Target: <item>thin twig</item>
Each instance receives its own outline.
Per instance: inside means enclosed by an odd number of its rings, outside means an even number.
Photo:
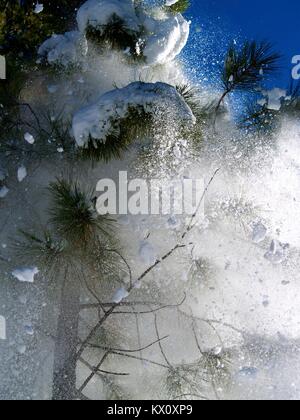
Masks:
[[[209,367],[212,379],[212,384],[213,390],[215,394],[217,400],[220,400],[220,398],[215,384],[214,377],[213,373],[212,368],[210,365]],[[203,352],[200,345],[196,331],[195,327],[195,323],[193,323],[192,327],[196,343],[198,349],[201,355],[202,356],[203,356]]]
[[[130,349],[120,349],[112,348],[104,346],[92,344],[93,343],[88,343],[88,346],[92,348],[95,348],[100,349],[105,351],[114,352],[133,353],[137,353],[145,350],[148,349],[154,345],[168,338],[169,338],[169,336],[165,336],[162,338],[160,338],[157,340],[144,347],[132,350]]]
[[[208,191],[210,186],[214,180],[216,176],[220,170],[220,168],[219,168],[217,169],[216,169],[213,175],[209,181],[201,197],[200,201],[196,210],[192,216],[189,224],[186,230],[182,235],[182,239],[184,239],[188,233],[192,230],[195,225],[193,225],[194,220],[196,217],[199,211],[205,197]]]
[[[163,357],[166,362],[171,369],[173,369],[173,367],[169,361],[166,355],[162,346],[160,337],[159,332],[157,320],[157,315],[155,315],[155,327],[156,333],[159,343],[160,350]]]
[[[151,364],[155,366],[161,367],[167,369],[169,369],[169,366],[166,365],[158,362],[153,361],[149,359],[142,357],[136,356],[129,354],[118,352],[111,352],[112,355],[122,356],[123,357],[141,361],[147,363]]]
[[[98,364],[97,366],[92,369],[92,372],[84,382],[81,386],[78,391],[81,392],[83,391],[91,380],[99,370],[102,365],[109,355],[109,351],[105,353],[101,360]]]
[[[185,295],[183,299],[179,304],[169,305],[165,305],[155,309],[146,311],[131,311],[133,312],[126,311],[122,311],[114,312],[114,315],[122,314],[135,315],[141,315],[150,314],[161,311],[167,309],[177,308],[183,305],[186,300],[186,293],[183,294]]]

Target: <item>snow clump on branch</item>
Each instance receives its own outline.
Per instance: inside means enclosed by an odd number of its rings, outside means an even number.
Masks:
[[[120,128],[120,123],[128,116],[131,109],[153,115],[158,111],[162,112],[166,115],[170,114],[175,121],[180,121],[184,124],[195,124],[196,120],[190,108],[174,87],[164,83],[151,83],[135,82],[122,89],[116,89],[101,96],[97,102],[78,111],[73,118],[73,132],[76,142],[79,147],[86,147],[90,139],[105,143],[107,137],[111,134],[115,134]]]
[[[95,33],[93,39],[105,35],[105,41],[111,36],[113,45],[114,37],[118,37],[124,54],[139,57],[145,66],[163,65],[174,60],[181,52],[188,40],[190,29],[190,23],[179,13],[173,13],[162,9],[154,14],[150,8],[145,9],[140,6],[134,6],[133,0],[88,0],[79,9],[77,13],[77,22],[79,31],[68,32],[63,35],[54,35],[42,44],[37,53],[46,58],[49,64],[61,65],[65,67],[76,64],[81,64],[83,58],[88,54],[88,34],[91,28]],[[132,45],[124,46],[124,42]]]

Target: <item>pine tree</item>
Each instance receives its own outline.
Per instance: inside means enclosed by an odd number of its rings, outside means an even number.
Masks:
[[[23,258],[34,258],[49,282],[53,282],[59,291],[59,311],[55,338],[52,400],[66,400],[83,399],[85,389],[96,374],[102,378],[105,391],[109,398],[124,398],[128,394],[109,376],[128,375],[124,373],[108,372],[100,369],[110,355],[133,359],[164,368],[162,388],[168,398],[192,398],[206,399],[206,386],[210,383],[215,398],[219,399],[217,384],[227,382],[230,377],[230,356],[222,349],[218,352],[203,351],[196,332],[194,316],[179,309],[186,299],[175,305],[163,305],[158,302],[142,303],[142,310],[136,308],[135,303],[118,301],[104,303],[88,282],[90,273],[96,276],[99,282],[107,283],[110,291],[116,282],[125,295],[137,290],[142,281],[150,274],[157,273],[156,269],[187,247],[185,241],[188,234],[195,226],[196,213],[182,233],[177,234],[177,243],[163,254],[135,280],[132,275],[132,269],[116,245],[117,232],[114,228],[115,224],[109,217],[98,216],[95,207],[95,193],[70,177],[64,177],[52,182],[49,187],[50,205],[47,212],[47,228],[40,232],[23,230],[15,248]],[[273,52],[271,45],[267,43],[246,42],[241,48],[231,45],[225,58],[221,78],[223,93],[217,101],[212,103],[203,103],[200,90],[188,85],[180,85],[172,90],[183,99],[187,109],[191,110],[197,121],[193,130],[184,125],[181,134],[189,140],[188,146],[201,143],[205,130],[212,127],[229,94],[236,91],[251,92],[260,87],[265,77],[276,71],[279,55]],[[63,26],[68,26],[69,17],[81,1],[59,2],[44,1],[47,21],[40,21],[44,18],[32,16],[33,2],[27,1],[21,5],[11,4],[0,17],[1,39],[5,48],[13,46],[15,53],[24,47],[29,53],[34,49],[42,36],[46,37],[53,29],[53,16],[62,16]],[[78,150],[74,144],[68,157],[73,164],[75,158],[82,157],[88,162],[109,161],[121,158],[124,151],[128,150],[136,139],[144,137],[155,130],[153,116],[144,109],[130,108],[126,117],[118,120],[118,130],[106,137],[105,141],[98,142],[90,136],[87,147]],[[168,337],[161,337],[156,313],[166,309],[176,311],[176,316],[181,317],[192,326],[191,331],[195,333],[195,344],[200,356],[192,363],[172,364],[162,342]],[[136,324],[140,314],[154,316],[157,340],[144,348],[132,349],[119,348],[112,340],[111,329],[104,330],[113,315],[120,317],[135,316]],[[113,16],[108,25],[99,32],[89,27],[86,34],[88,38],[117,51],[135,47],[138,36],[130,31],[118,17]],[[81,308],[81,298],[83,289],[95,298],[91,306],[99,312],[99,320],[94,327],[86,330],[86,338],[81,341],[79,337],[79,324]],[[193,261],[190,272],[192,277],[207,277],[215,275],[206,259]],[[15,103],[20,95],[21,86],[15,80],[15,85],[7,87],[9,95],[0,91],[0,100]],[[249,114],[248,123],[261,125],[272,113],[265,107]],[[293,87],[289,100],[285,105],[285,112],[299,113],[299,89]],[[78,390],[76,370],[80,360],[92,372]],[[82,357],[88,348],[103,352],[98,365],[93,366]],[[154,345],[160,349],[161,363],[143,358],[142,351]],[[172,13],[184,13],[191,3],[186,0],[180,0],[168,8]],[[51,128],[55,138],[67,138],[70,128],[63,130],[56,121]],[[32,40],[26,31],[19,37],[14,36],[28,21],[32,22],[34,36]],[[0,121],[11,129],[10,125],[12,119],[6,113]],[[220,342],[220,336],[210,321],[200,320],[208,325]],[[207,185],[204,196],[217,174],[217,170]],[[36,24],[42,24],[42,32],[38,33]],[[119,272],[126,273],[127,283],[123,279]],[[162,134],[163,119],[160,114],[160,129]],[[128,303],[128,311],[124,310],[122,303]],[[12,12],[12,21],[6,17]],[[47,131],[42,134],[49,140]],[[135,7],[142,6],[138,0]],[[116,279],[115,283],[111,280],[114,274]]]

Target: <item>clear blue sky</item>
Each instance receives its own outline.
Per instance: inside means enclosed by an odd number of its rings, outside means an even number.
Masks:
[[[240,41],[247,39],[267,40],[273,42],[277,51],[283,54],[281,74],[277,75],[273,83],[284,87],[289,81],[292,67],[291,60],[294,55],[300,55],[300,0],[288,0],[284,1],[272,0],[192,0],[192,6],[188,14],[193,20],[192,34],[186,55],[192,63],[192,69],[197,77],[209,74],[210,82],[215,76],[215,70],[219,65],[228,44],[234,39]]]

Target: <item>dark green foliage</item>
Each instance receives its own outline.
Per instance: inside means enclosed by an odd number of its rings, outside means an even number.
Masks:
[[[185,13],[189,8],[191,4],[190,0],[178,0],[176,3],[171,6],[167,7],[174,13]]]
[[[67,240],[73,246],[77,248],[85,247],[89,244],[92,246],[96,242],[99,235],[107,236],[111,230],[112,226],[112,221],[107,217],[99,216],[96,211],[93,199],[93,193],[86,193],[81,190],[78,183],[62,179],[58,179],[50,185],[49,190],[51,194],[52,204],[49,212],[50,216],[50,222],[54,227],[58,235]]]
[[[121,18],[114,14],[111,18],[109,22],[105,25],[97,27],[89,26],[86,31],[86,35],[88,40],[101,47],[111,48],[115,50],[119,50],[124,51],[129,49],[131,55],[136,55],[136,46],[139,39],[140,34],[130,29]]]
[[[4,80],[0,80],[0,139],[5,134],[6,136],[12,130],[19,127],[21,123],[20,118],[20,112],[21,110],[19,105],[21,93],[26,83],[27,77],[27,72],[25,68],[21,63],[20,60],[16,60],[9,55],[6,59],[6,64],[7,78]]]
[[[135,140],[140,139],[150,133],[152,124],[152,116],[148,114],[141,108],[129,107],[128,116],[121,121],[116,121],[117,125],[114,133],[110,134],[106,139],[105,143],[91,139],[89,141],[87,147],[80,149],[79,154],[81,158],[93,161],[103,161],[107,162],[113,159],[120,159],[124,153]]]
[[[34,12],[36,0],[25,0],[21,6],[19,0],[12,0],[6,1],[2,0],[4,4],[1,8],[0,15],[0,53],[5,55],[9,53],[17,57],[20,53],[24,56],[30,56],[34,55],[37,47],[47,38],[54,33],[60,33],[65,31],[70,26],[74,19],[76,7],[80,6],[84,2],[81,0],[45,0],[42,2],[44,6],[43,12],[38,14]]]
[[[181,84],[183,85],[179,85],[175,86],[175,87],[177,91],[183,98],[188,105],[189,105],[195,116],[199,113],[201,113],[202,107],[200,101],[200,95],[198,89],[188,84]]]
[[[107,137],[107,138],[105,143],[97,141],[90,139],[87,145],[87,147],[79,149],[78,155],[80,159],[89,160],[93,162],[101,161],[108,162],[112,159],[121,159],[123,154],[128,148],[131,142],[126,136],[116,135],[111,135]]]
[[[36,234],[20,230],[21,236],[22,234],[22,239],[18,240],[15,245],[16,252],[20,257],[25,258],[23,257],[33,258],[40,267],[47,270],[55,266],[58,266],[58,263],[65,257],[66,245],[63,241],[55,239],[50,231],[46,230],[43,231],[41,237],[38,237]]]
[[[43,0],[44,9],[46,13],[51,14],[52,19],[56,27],[60,27],[60,32],[62,32],[66,29],[72,29],[74,21],[75,21],[76,13],[78,9],[86,0]],[[30,0],[35,4],[37,0]]]
[[[257,104],[249,103],[246,112],[246,116],[241,120],[240,127],[256,132],[269,133],[274,132],[278,128],[279,124],[279,112],[274,110],[270,110],[267,106],[261,106]]]
[[[27,9],[19,5],[18,1],[13,0],[6,3],[0,13],[0,53],[4,55],[9,53],[14,55],[16,57],[21,54],[26,56],[33,53],[38,45],[52,34],[51,24],[47,23],[49,16],[43,13],[39,14],[34,13],[33,8]]]
[[[50,149],[52,144],[55,153],[57,153],[57,148],[62,147],[64,151],[64,155],[73,156],[75,147],[74,146],[74,140],[70,134],[70,124],[64,120],[65,114],[65,108],[63,107],[58,113],[57,110],[48,111],[50,110],[41,111],[40,113],[43,121],[44,130],[39,130],[39,136],[43,142],[45,146],[45,152],[50,154]],[[51,144],[49,144],[50,140]]]
[[[176,89],[183,98],[192,111],[197,120],[197,125],[207,125],[213,118],[216,104],[214,102],[203,104],[203,101],[201,101],[201,93],[197,88],[187,84],[177,85]]]
[[[265,41],[258,43],[254,41],[252,42],[246,41],[240,49],[234,45],[230,47],[225,58],[224,66],[221,77],[224,91],[216,105],[215,110],[215,117],[213,125],[215,127],[217,118],[222,105],[227,95],[235,91],[254,91],[260,88],[263,80],[278,69],[278,62],[281,56],[273,51],[271,44]]]
[[[274,52],[273,52],[271,43],[264,42],[258,43],[254,41],[250,42],[246,41],[240,49],[233,45],[229,48],[225,60],[222,78],[223,85],[226,92],[230,92],[234,90],[252,90],[260,86],[261,83],[265,76],[267,76],[278,69],[278,60],[280,59],[280,55]]]

